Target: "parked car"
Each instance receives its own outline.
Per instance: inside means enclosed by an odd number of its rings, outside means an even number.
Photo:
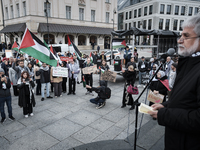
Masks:
[[[113,50],[113,59],[120,59],[120,52],[117,50]],[[105,55],[106,57],[106,61],[109,61],[110,60],[111,50],[110,50],[106,52]]]

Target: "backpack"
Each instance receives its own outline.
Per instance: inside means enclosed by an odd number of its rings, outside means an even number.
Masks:
[[[105,87],[105,93],[103,92],[100,97],[100,98],[105,99],[109,99],[111,96],[111,89],[109,87]]]

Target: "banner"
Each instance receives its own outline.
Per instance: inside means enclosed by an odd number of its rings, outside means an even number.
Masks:
[[[68,61],[69,62],[73,60],[73,57],[62,57],[64,56],[60,57],[61,62],[62,61],[66,61],[67,62]]]
[[[164,95],[160,94],[157,94],[153,93],[150,89],[147,99],[148,100],[154,103],[162,103],[164,98]]]
[[[13,50],[5,50],[5,51],[6,58],[9,58],[13,56],[12,51]]]
[[[117,74],[116,72],[108,71],[103,72],[105,73],[101,73],[101,77],[100,80],[103,80],[112,82],[116,82],[116,78]]]
[[[58,67],[53,67],[53,76],[58,77],[68,77],[68,68]]]
[[[84,74],[88,74],[97,72],[97,66],[95,64],[94,66],[86,67],[82,69],[83,73]]]

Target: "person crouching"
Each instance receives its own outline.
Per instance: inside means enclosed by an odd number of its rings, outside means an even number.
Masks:
[[[21,75],[21,79],[20,77],[18,81],[19,94],[18,105],[21,107],[23,107],[23,113],[26,119],[27,117],[28,119],[28,115],[32,116],[34,115],[33,112],[33,107],[35,107],[36,103],[35,101],[33,89],[34,89],[35,85],[31,78],[30,77],[29,73],[27,71],[23,71]]]

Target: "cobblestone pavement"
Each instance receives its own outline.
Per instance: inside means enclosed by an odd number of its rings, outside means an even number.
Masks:
[[[97,95],[85,95],[86,89],[84,89],[82,84],[77,84],[76,95],[71,95],[63,94],[63,96],[58,98],[48,99],[41,101],[41,96],[35,96],[36,100],[36,106],[34,109],[34,116],[32,117],[24,118],[22,110],[18,105],[18,97],[12,97],[13,116],[17,119],[12,122],[8,120],[3,124],[0,124],[0,150],[47,150],[45,149],[54,150],[76,149],[85,150],[95,150],[100,149],[104,150],[117,149],[134,149],[128,144],[127,135],[129,138],[130,144],[133,145],[135,114],[135,110],[129,111],[129,106],[122,109],[121,106],[124,80],[121,76],[117,76],[116,83],[108,83],[108,85],[112,91],[112,95],[103,108],[97,110],[95,105],[89,102],[89,100]],[[164,131],[163,127],[157,125],[157,122],[152,120],[151,116],[145,115],[143,116],[142,126],[137,144],[139,149],[152,149],[159,150],[163,148],[163,137]],[[93,75],[94,81],[94,86],[98,86],[99,75]],[[146,91],[140,101],[140,102],[144,102],[146,94]],[[142,114],[139,114],[139,122],[141,119]],[[129,126],[129,133],[126,132]],[[144,88],[139,88],[140,92]],[[134,95],[134,99],[138,98]],[[53,93],[51,93],[52,97]]]

